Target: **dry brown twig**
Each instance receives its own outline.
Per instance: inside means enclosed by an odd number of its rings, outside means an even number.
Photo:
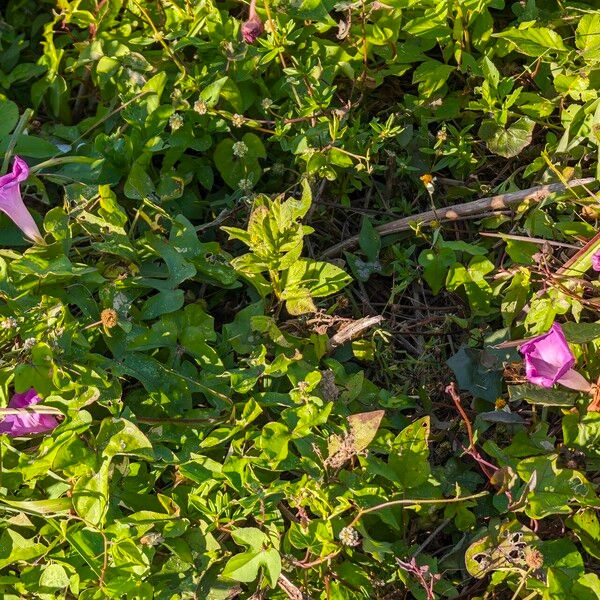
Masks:
[[[291,600],[306,600],[310,598],[309,596],[303,594],[298,587],[294,584],[284,575],[280,573],[277,583],[278,585]]]
[[[379,324],[384,318],[380,315],[377,316],[365,317],[352,322],[342,327],[335,335],[331,337],[328,343],[328,348],[330,351],[342,345],[347,342],[355,339],[360,336],[363,332],[369,328]]]
[[[479,215],[494,213],[514,207],[525,200],[541,201],[550,194],[560,192],[580,186],[584,186],[595,182],[596,178],[584,178],[571,181],[566,185],[562,183],[555,183],[480,199],[467,203],[457,204],[447,207],[428,211],[415,215],[402,218],[379,226],[375,229],[382,236],[409,230],[413,224],[429,224],[433,222],[450,222]],[[331,247],[324,252],[323,257],[328,258],[336,256],[342,251],[357,245],[359,236],[355,235]]]

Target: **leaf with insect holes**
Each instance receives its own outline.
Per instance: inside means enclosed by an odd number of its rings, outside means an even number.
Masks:
[[[515,520],[496,525],[490,526],[487,533],[472,543],[467,550],[465,556],[465,562],[467,570],[473,577],[482,578],[491,571],[502,569],[512,569],[516,571],[527,567],[521,553],[527,545],[537,540],[537,536],[530,530]]]
[[[374,438],[378,430],[385,413],[384,409],[368,412],[355,414],[347,417],[353,437],[353,445],[356,452],[360,452],[368,446]]]

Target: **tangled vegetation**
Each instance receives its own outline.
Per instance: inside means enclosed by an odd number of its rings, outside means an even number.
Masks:
[[[0,594],[3,598],[160,599],[368,599],[593,600],[600,597],[600,385],[600,252],[598,180],[600,176],[600,14],[595,1],[553,0],[7,0],[0,4],[0,405]]]

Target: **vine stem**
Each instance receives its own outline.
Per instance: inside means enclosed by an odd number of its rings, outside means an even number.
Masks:
[[[155,40],[159,42],[171,58],[185,78],[187,74],[185,66],[181,63],[173,51],[165,41],[162,33],[158,30],[151,17],[144,7],[140,5],[137,0],[133,0],[134,4],[142,14],[143,17],[146,21],[153,31]]]
[[[1,173],[3,174],[8,171],[8,166],[11,156],[21,134],[24,130],[34,114],[32,109],[27,108],[21,116],[10,138],[10,140],[3,159]]]
[[[442,504],[449,504],[472,500],[488,495],[490,492],[484,491],[472,495],[438,499],[404,499],[394,500],[383,503],[364,509],[359,509],[358,513],[349,526],[352,527],[366,514],[394,506],[407,506],[425,504],[429,505]]]
[[[146,424],[161,424],[165,423],[174,424],[196,424],[215,423],[220,421],[214,418],[162,418],[140,417],[136,416],[135,418],[138,422]]]
[[[521,579],[521,580],[512,597],[511,596],[511,600],[517,600],[521,591],[523,588],[532,569],[530,567],[524,574]]]

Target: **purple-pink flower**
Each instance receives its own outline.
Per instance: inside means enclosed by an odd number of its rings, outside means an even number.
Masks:
[[[29,412],[25,409],[19,414],[6,414],[0,424],[0,434],[7,434],[14,437],[47,432],[53,430],[58,424],[57,420],[53,415]],[[24,393],[15,393],[9,403],[8,408],[16,409],[24,409],[29,406],[37,404],[42,400],[33,387]]]
[[[600,251],[599,249],[592,257],[592,269],[597,272],[600,272]]]
[[[4,212],[21,230],[28,239],[37,242],[43,242],[42,237],[36,224],[21,198],[20,183],[28,179],[29,169],[25,161],[19,157],[15,156],[13,163],[12,171],[1,177],[0,178],[0,211]]]
[[[548,332],[530,340],[521,345],[519,349],[524,358],[527,380],[531,383],[547,388],[551,387],[568,373],[575,364],[575,358],[568,345],[562,329],[558,323],[554,323]]]
[[[249,17],[247,21],[242,24],[241,30],[244,41],[248,44],[253,44],[256,39],[264,32],[264,26],[262,21],[256,12],[255,5],[257,0],[252,0],[249,9]]]

